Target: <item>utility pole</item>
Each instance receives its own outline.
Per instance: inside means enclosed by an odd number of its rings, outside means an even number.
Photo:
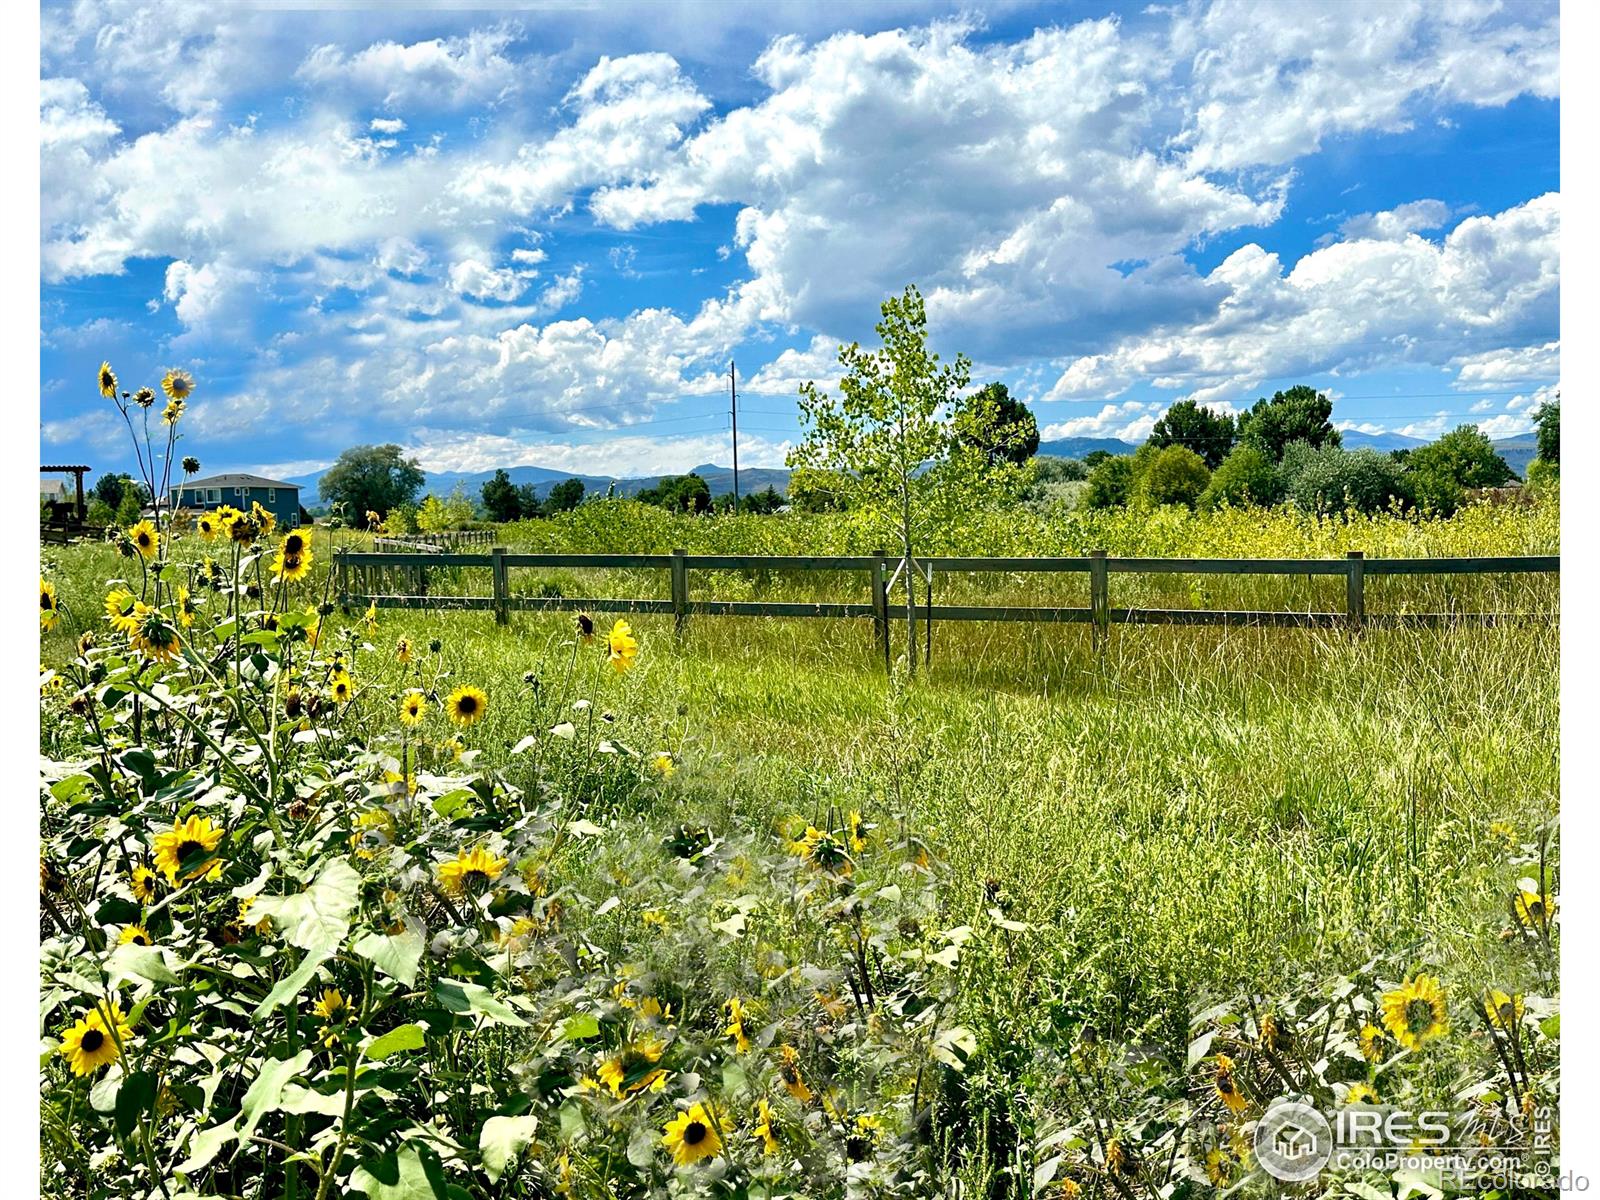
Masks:
[[[730,358],[730,397],[732,426],[733,484],[734,508],[735,515],[739,512],[740,500],[737,436],[737,408],[736,369],[734,361]]]

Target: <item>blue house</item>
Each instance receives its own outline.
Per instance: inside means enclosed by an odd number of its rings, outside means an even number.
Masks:
[[[174,507],[195,512],[230,505],[243,511],[249,511],[254,501],[275,515],[279,528],[294,528],[300,523],[299,485],[243,473],[233,473],[188,481],[171,489]]]

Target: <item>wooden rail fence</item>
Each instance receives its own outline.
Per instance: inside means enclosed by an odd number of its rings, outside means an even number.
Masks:
[[[1359,550],[1339,559],[1117,558],[1097,549],[1082,557],[946,557],[917,559],[910,565],[926,583],[925,600],[909,614],[908,636],[914,646],[918,620],[923,626],[929,655],[933,623],[949,621],[1085,622],[1102,638],[1112,624],[1145,624],[1364,629],[1369,626],[1437,626],[1461,623],[1488,624],[1549,617],[1545,614],[1456,612],[1367,614],[1365,584],[1372,577],[1559,573],[1559,556],[1367,559]],[[489,610],[502,625],[513,611],[585,611],[673,615],[680,634],[693,615],[816,618],[872,618],[876,641],[889,661],[890,620],[907,609],[890,601],[893,585],[904,576],[907,562],[881,551],[855,556],[695,555],[679,549],[670,554],[512,553],[498,545],[485,555],[442,550],[362,553],[342,550],[335,555],[340,607],[373,604],[379,608]],[[1336,576],[1345,579],[1345,603],[1342,611],[1234,610],[1111,607],[1112,574],[1196,574],[1250,576]],[[860,603],[690,599],[690,570],[845,571],[866,574],[868,600]],[[982,573],[1087,573],[1089,606],[981,606],[933,604],[935,574]],[[512,595],[509,576],[513,568],[601,568],[669,571],[669,600]],[[490,596],[429,594],[429,572],[441,568],[488,568],[492,574]],[[408,594],[382,594],[376,584],[409,585]]]

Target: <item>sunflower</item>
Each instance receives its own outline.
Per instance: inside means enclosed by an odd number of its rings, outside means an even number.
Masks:
[[[206,540],[213,540],[222,530],[222,525],[214,512],[203,512],[195,518],[195,528],[202,538]]]
[[[375,600],[371,601],[363,616],[363,620],[370,635],[376,633],[377,617],[377,608]]]
[[[122,1010],[113,1002],[103,1001],[81,1018],[63,1034],[60,1053],[66,1057],[73,1074],[87,1076],[120,1057],[121,1047],[132,1034]]]
[[[194,475],[199,472],[201,465],[199,459],[194,456],[184,456],[181,461],[181,468],[186,475]]]
[[[1541,933],[1548,930],[1550,922],[1557,910],[1557,903],[1550,895],[1534,890],[1520,889],[1513,900],[1513,909],[1518,921],[1528,930]]]
[[[1358,1042],[1361,1054],[1367,1062],[1376,1062],[1386,1053],[1384,1043],[1388,1040],[1388,1036],[1383,1029],[1369,1022],[1361,1027],[1358,1036]]]
[[[785,1087],[793,1098],[802,1104],[810,1102],[814,1097],[813,1091],[805,1082],[798,1065],[799,1055],[793,1046],[785,1045],[780,1048],[780,1058],[779,1075]]]
[[[1437,979],[1423,973],[1405,981],[1401,987],[1382,996],[1381,1006],[1384,1025],[1392,1036],[1406,1049],[1417,1050],[1429,1040],[1447,1032],[1449,1027],[1444,993]]]
[[[1376,1104],[1380,1101],[1377,1093],[1367,1082],[1358,1081],[1350,1084],[1346,1090],[1344,1098],[1344,1105],[1367,1104]]]
[[[506,860],[481,847],[458,853],[457,858],[438,865],[437,872],[440,884],[446,892],[454,896],[461,896],[486,886],[498,879],[507,865]]]
[[[744,1027],[744,1021],[747,1014],[742,1002],[736,996],[729,999],[724,1006],[730,1022],[724,1032],[734,1041],[736,1049],[739,1053],[748,1053],[751,1048],[751,1043]]]
[[[134,392],[132,399],[141,409],[147,409],[151,407],[155,398],[155,392],[148,387],[141,387]]]
[[[1215,1068],[1214,1088],[1217,1094],[1229,1111],[1237,1114],[1248,1107],[1248,1102],[1240,1092],[1234,1076],[1234,1063],[1229,1056],[1219,1053],[1216,1057]]]
[[[253,543],[260,531],[257,523],[250,515],[236,509],[229,509],[223,519],[224,523],[223,528],[231,540],[240,547],[246,547]]]
[[[142,520],[125,531],[129,539],[142,558],[149,560],[160,551],[160,534],[150,520]]]
[[[154,944],[151,935],[142,925],[130,924],[123,928],[118,938],[119,944],[135,944],[148,947]]]
[[[194,384],[192,376],[186,371],[179,369],[174,369],[167,372],[161,383],[162,390],[170,400],[183,401],[187,399],[192,392]]]
[[[41,577],[40,584],[40,630],[46,632],[53,629],[59,619],[60,611],[56,590],[53,584]]]
[[[157,875],[149,866],[139,865],[133,868],[129,877],[129,887],[135,899],[141,904],[149,904],[155,897],[159,884]]]
[[[604,1061],[597,1070],[598,1077],[616,1099],[620,1100],[647,1090],[661,1091],[667,1082],[667,1072],[656,1065],[660,1059],[664,1044],[657,1039],[643,1038],[635,1042],[630,1042]]]
[[[193,863],[202,853],[214,851],[226,832],[224,828],[213,825],[209,818],[191,815],[186,821],[175,821],[173,829],[157,835],[154,842],[155,864],[166,876],[170,884],[176,884],[180,871],[186,863]],[[222,859],[209,857],[187,868],[184,877],[186,881],[205,877],[214,881],[221,877]]]
[[[183,628],[192,628],[197,613],[197,609],[187,588],[180,586],[175,601],[175,611],[178,622]]]
[[[347,1007],[347,1003],[341,992],[337,989],[327,989],[313,1006],[313,1012],[325,1020],[330,1022],[336,1019],[341,1019]]]
[[[350,675],[345,671],[341,669],[334,671],[329,681],[329,694],[336,703],[341,704],[348,703],[353,696],[354,685]]]
[[[400,718],[406,725],[415,725],[421,722],[425,715],[427,706],[425,694],[419,690],[407,691],[400,701]]]
[[[374,859],[383,848],[391,844],[397,831],[394,817],[385,809],[380,807],[366,810],[358,816],[355,823],[357,846],[355,852],[362,859]]]
[[[311,567],[312,556],[308,550],[303,556],[286,554],[280,549],[270,566],[276,579],[286,583],[296,582],[308,574]]]
[[[668,752],[662,751],[656,753],[652,760],[652,766],[655,771],[664,778],[670,778],[678,771],[672,755]]]
[[[858,854],[866,850],[865,826],[860,812],[852,809],[847,816],[846,825],[846,841],[851,852]]]
[[[117,378],[111,368],[109,361],[103,361],[98,371],[98,384],[101,395],[107,398],[116,398],[118,387]]]
[[[627,622],[619,619],[614,625],[608,636],[609,660],[614,669],[619,673],[624,673],[632,667],[638,652],[638,644]]]
[[[396,659],[402,664],[409,664],[413,658],[414,650],[408,638],[402,636],[397,640],[395,652]]]
[[[1511,1032],[1521,1021],[1525,1012],[1523,997],[1519,994],[1509,994],[1496,989],[1487,989],[1484,995],[1483,1004],[1484,1012],[1491,1025],[1503,1032]]]
[[[462,685],[451,693],[445,704],[447,714],[454,723],[463,727],[470,726],[483,716],[487,706],[487,696],[483,690],[473,685]]]
[[[683,1167],[717,1155],[722,1149],[720,1133],[727,1123],[718,1120],[703,1102],[697,1102],[687,1112],[681,1113],[666,1125],[661,1142],[671,1151],[674,1162]]]
[[[160,611],[138,602],[133,613],[136,627],[130,638],[133,646],[155,662],[168,662],[176,659],[180,646],[180,638],[177,630]]]
[[[162,418],[165,425],[173,425],[180,419],[186,408],[185,401],[178,399],[173,399],[168,402],[163,411]]]
[[[275,514],[257,501],[252,500],[250,514],[264,535],[270,535],[274,532],[277,519]]]
[[[104,606],[109,623],[120,633],[130,635],[135,631],[138,623],[134,611],[139,602],[129,590],[123,587],[119,587],[112,590],[105,599]]]
[[[1221,1147],[1213,1147],[1207,1151],[1204,1162],[1204,1167],[1207,1178],[1214,1187],[1220,1187],[1226,1183],[1231,1173],[1228,1154]],[[1072,1184],[1073,1190],[1069,1194],[1075,1197],[1078,1193],[1077,1184]],[[1067,1183],[1073,1183],[1068,1179]]]
[[[757,1101],[754,1111],[756,1118],[751,1131],[752,1137],[761,1142],[763,1147],[763,1153],[770,1155],[778,1154],[781,1149],[773,1128],[773,1114],[769,1103],[764,1097]]]

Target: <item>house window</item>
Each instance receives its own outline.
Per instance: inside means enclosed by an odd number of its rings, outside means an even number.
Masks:
[[[276,489],[269,488],[267,491],[267,496],[269,504],[274,504],[276,501]]]
[[[234,489],[234,495],[238,498],[242,498],[245,494],[245,488],[236,486]]]
[[[220,503],[221,499],[221,488],[209,488],[206,491],[207,502],[211,502]]]

